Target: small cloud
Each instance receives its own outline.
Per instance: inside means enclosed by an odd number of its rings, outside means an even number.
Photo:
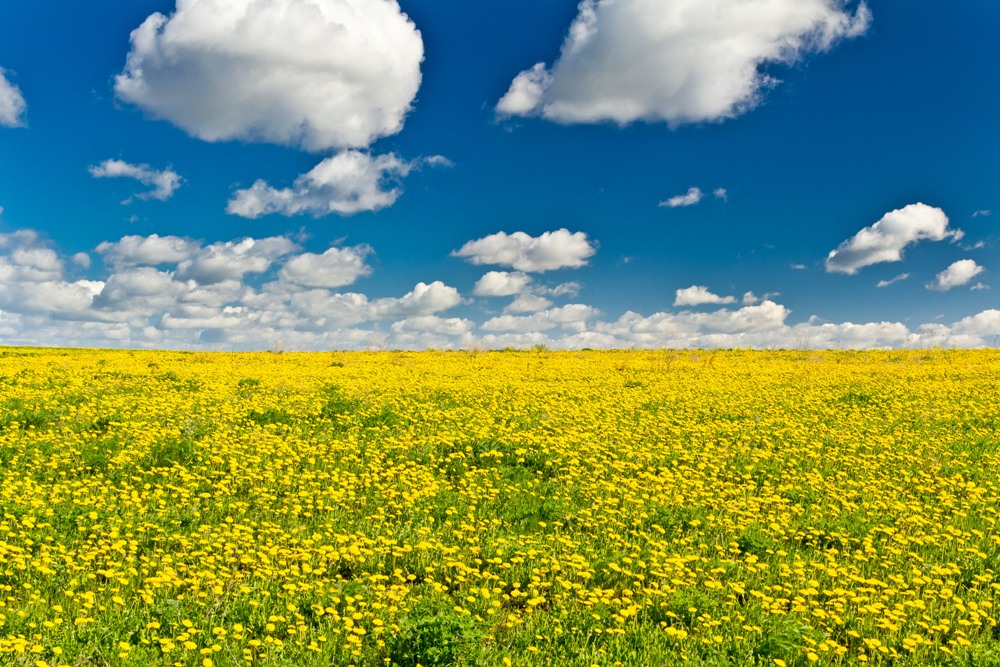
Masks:
[[[736,301],[735,297],[731,296],[727,296],[723,297],[710,292],[707,287],[695,285],[690,287],[676,290],[674,306],[694,306],[708,304],[730,304]]]
[[[532,278],[526,274],[521,272],[489,271],[480,278],[476,283],[473,290],[473,295],[484,297],[502,297],[518,295],[524,292],[532,282]]]
[[[796,270],[806,270],[807,268],[808,267],[804,264],[798,263],[794,263],[789,265],[790,268]]]
[[[370,275],[373,269],[364,260],[373,251],[368,245],[361,245],[349,248],[330,248],[322,254],[304,253],[290,258],[279,273],[281,279],[301,287],[320,288],[334,288],[352,284],[360,278]]]
[[[883,280],[879,281],[876,285],[877,288],[883,288],[902,281],[907,279],[910,277],[910,273],[902,273],[888,280]]]
[[[154,266],[169,263],[177,263],[190,258],[199,250],[201,244],[196,241],[171,235],[161,237],[155,233],[147,237],[132,235],[124,236],[117,242],[104,241],[96,247],[96,251],[103,256],[107,263],[120,266],[145,265]]]
[[[724,188],[720,187],[713,190],[713,196],[718,199],[725,201],[729,200],[728,199],[728,191]]]
[[[968,284],[973,278],[984,272],[985,269],[977,264],[974,260],[968,259],[956,261],[946,269],[937,275],[934,280],[926,285],[927,289],[942,292],[950,290],[950,289]]]
[[[829,253],[825,263],[826,271],[853,275],[861,268],[878,263],[901,261],[904,248],[924,240],[939,241],[947,239],[960,240],[964,235],[961,230],[949,228],[948,216],[940,209],[919,202],[887,213],[873,225],[864,228]]]
[[[981,282],[978,282],[969,289],[973,291],[986,290],[991,289],[990,286],[985,284]]]
[[[138,180],[141,184],[154,188],[147,192],[138,194],[133,197],[143,200],[152,199],[164,201],[170,198],[183,182],[182,178],[170,168],[162,170],[155,170],[147,164],[131,164],[121,160],[108,159],[98,165],[89,167],[89,173],[96,178],[108,178],[123,177]],[[131,203],[133,198],[129,197],[121,203],[126,204]]]
[[[91,258],[89,254],[85,252],[79,252],[74,254],[71,259],[73,263],[82,268],[86,269],[91,266]]]
[[[974,212],[972,216],[973,218],[982,217],[988,217],[992,215],[992,211],[988,209],[981,209]]]
[[[504,308],[503,314],[520,313],[532,313],[542,311],[552,306],[552,302],[548,299],[537,294],[528,293],[519,295],[514,301]]]
[[[574,281],[558,284],[553,288],[543,288],[539,291],[557,298],[566,296],[575,297],[577,296],[582,288],[581,284]]]
[[[26,125],[24,118],[27,106],[20,89],[5,77],[6,70],[0,66],[0,126],[15,127],[22,127]]]
[[[228,202],[227,213],[246,218],[255,219],[268,214],[294,215],[307,214],[317,217],[333,214],[350,215],[366,211],[374,211],[393,205],[401,194],[400,188],[391,185],[420,165],[421,161],[405,161],[392,153],[373,157],[367,153],[355,150],[348,150],[323,160],[310,171],[297,177],[290,188],[275,188],[263,180],[257,180],[250,188],[237,190]]]
[[[454,162],[446,157],[439,155],[435,155],[421,159],[420,162],[424,165],[432,167],[450,168],[454,166]]]
[[[554,231],[546,232],[537,237],[532,237],[523,232],[506,233],[501,232],[468,242],[458,250],[451,252],[452,256],[463,258],[475,265],[491,264],[505,266],[524,272],[541,272],[564,268],[578,268],[586,265],[589,258],[596,253],[596,248],[584,232],[571,233],[564,228]]]
[[[664,201],[659,202],[658,206],[672,208],[692,206],[697,204],[704,198],[704,194],[698,187],[692,187],[684,194],[680,195],[676,195]]]
[[[745,305],[752,305],[758,303],[761,299],[755,295],[753,291],[747,291],[742,298],[742,303]]]

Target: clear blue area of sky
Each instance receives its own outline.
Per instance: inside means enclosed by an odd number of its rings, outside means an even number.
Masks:
[[[402,132],[374,143],[372,153],[395,152],[407,158],[442,154],[455,164],[450,168],[426,168],[405,179],[401,199],[391,208],[351,216],[238,218],[224,212],[230,193],[261,178],[280,186],[309,170],[324,156],[272,145],[200,141],[115,99],[112,78],[123,69],[131,32],[153,11],[172,12],[170,1],[6,2],[0,9],[0,63],[28,101],[28,128],[0,131],[0,232],[29,227],[42,231],[64,253],[93,250],[98,243],[128,234],[175,234],[213,241],[303,232],[305,248],[319,253],[335,241],[373,246],[375,271],[355,287],[372,297],[402,294],[418,281],[442,280],[466,294],[483,271],[448,255],[467,241],[500,231],[536,234],[561,227],[585,232],[600,245],[588,267],[544,275],[543,280],[578,280],[584,286],[579,299],[615,318],[628,309],[648,314],[670,309],[676,289],[699,284],[721,294],[778,292],[797,322],[813,314],[827,320],[928,322],[941,315],[949,321],[996,306],[1000,281],[987,272],[993,290],[928,292],[924,284],[953,261],[969,257],[994,273],[1000,215],[972,217],[975,210],[1000,210],[1000,3],[990,0],[949,3],[873,0],[870,31],[790,68],[769,69],[781,81],[758,108],[732,120],[669,129],[665,124],[563,125],[531,118],[497,121],[494,108],[516,74],[537,61],[553,62],[577,7],[573,0],[485,3],[450,0],[399,0],[422,33],[426,53],[422,86]],[[961,244],[920,244],[907,250],[905,262],[878,264],[853,275],[829,274],[822,268],[827,252],[889,211],[918,201],[941,208],[967,236]],[[125,179],[93,179],[87,167],[109,158],[176,169],[186,181],[171,200],[120,204],[137,186]],[[726,201],[708,197],[696,207],[669,209],[656,204],[691,187],[727,189]],[[882,290],[874,284],[906,270],[913,278]],[[98,259],[90,272],[105,274]],[[984,240],[982,249],[962,248]]]

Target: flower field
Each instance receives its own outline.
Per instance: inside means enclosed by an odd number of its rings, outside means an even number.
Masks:
[[[0,665],[284,665],[740,665],[1000,665],[1000,353],[991,351],[815,352],[553,352],[203,353],[0,349]]]

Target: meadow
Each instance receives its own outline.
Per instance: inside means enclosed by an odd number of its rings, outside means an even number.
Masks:
[[[818,665],[1000,665],[1000,351],[788,352],[761,351],[194,353],[0,348],[0,664],[18,666],[424,665],[749,665],[775,667]]]

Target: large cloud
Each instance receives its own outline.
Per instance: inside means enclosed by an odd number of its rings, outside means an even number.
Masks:
[[[901,261],[904,248],[923,240],[936,241],[962,238],[963,234],[961,230],[949,228],[949,219],[942,210],[922,203],[916,203],[888,212],[876,223],[861,230],[851,238],[844,241],[834,250],[830,251],[825,264],[827,272],[836,272],[854,275],[861,268],[877,263]]]
[[[927,288],[931,290],[944,292],[953,288],[968,284],[971,280],[982,273],[985,269],[977,264],[974,260],[969,259],[965,259],[954,262],[943,271],[939,273],[931,283],[927,284]]]
[[[234,139],[268,142],[299,147],[312,151],[367,146],[375,139],[399,132],[421,82],[422,36],[395,0],[178,0],[172,15],[152,14],[131,34],[131,48],[124,71],[114,79],[118,98],[137,105],[155,117],[168,120],[194,136],[207,141]]]
[[[97,165],[91,166],[89,170],[90,174],[96,178],[122,177],[134,179],[144,185],[152,187],[150,191],[134,195],[140,199],[155,199],[161,201],[168,200],[182,183],[182,178],[170,168],[159,170],[154,169],[147,164],[131,164],[121,160],[109,159]],[[131,203],[131,197],[122,203]]]
[[[793,64],[811,53],[825,51],[841,40],[865,33],[872,17],[863,3],[852,13],[841,0],[583,0],[562,46],[558,60],[550,67],[541,62],[517,75],[496,108],[502,115],[537,115],[562,123],[665,121],[673,125],[732,118],[759,104],[763,91],[777,82],[763,70],[768,63]]]
[[[415,165],[392,154],[373,156],[363,152],[351,150],[342,152],[321,162],[310,171],[298,177],[291,188],[275,188],[260,179],[249,188],[236,191],[226,207],[228,213],[248,218],[254,218],[276,213],[288,216],[306,213],[317,217],[334,213],[348,215],[364,211],[373,211],[390,206],[397,200],[401,190],[395,187],[386,187],[391,181],[406,176]]]
[[[586,265],[587,261],[597,250],[584,232],[571,233],[565,228],[532,237],[524,232],[505,233],[500,232],[465,244],[451,255],[464,258],[472,264],[480,265],[489,264],[505,266],[524,272],[541,272],[563,268],[576,268]]]
[[[0,126],[16,127],[24,125],[24,116],[27,106],[20,89],[6,78],[4,69],[0,66]]]

